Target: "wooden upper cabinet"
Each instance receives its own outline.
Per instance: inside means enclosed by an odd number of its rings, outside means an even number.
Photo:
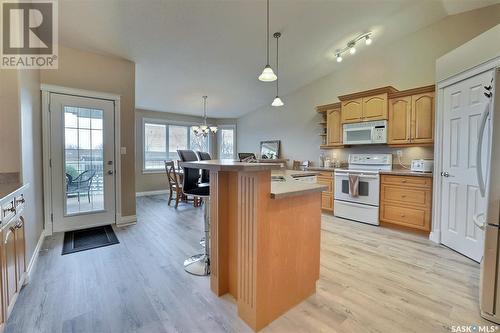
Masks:
[[[426,145],[433,144],[434,138],[434,92],[435,86],[431,85],[402,91],[389,95],[388,145]]]
[[[388,119],[388,98],[389,94],[397,92],[397,90],[390,86],[370,90],[347,95],[339,96],[341,101],[342,123],[351,123],[367,121],[383,120]]]
[[[388,144],[405,144],[410,143],[411,119],[411,96],[406,96],[404,97],[395,98],[389,100],[388,131]]]
[[[363,101],[361,97],[353,100],[343,101],[341,107],[342,112],[341,113],[341,117],[342,123],[351,123],[358,122],[362,121],[362,117],[363,113],[362,109],[363,105]]]
[[[424,93],[412,96],[412,110],[411,139],[412,143],[420,144],[433,143],[434,139],[434,91],[429,93]]]
[[[388,97],[387,93],[362,98],[362,121],[371,121],[387,119],[388,110]]]
[[[340,107],[335,109],[331,109],[327,110],[327,145],[338,146],[343,144],[342,123]]]

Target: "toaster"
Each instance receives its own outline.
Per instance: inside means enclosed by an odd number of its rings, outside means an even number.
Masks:
[[[420,172],[432,172],[433,170],[434,161],[429,159],[416,159],[411,161],[411,171]]]

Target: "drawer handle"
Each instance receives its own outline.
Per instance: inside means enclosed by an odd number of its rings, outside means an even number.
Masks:
[[[402,183],[406,183],[408,181],[406,180],[401,180]]]
[[[25,203],[25,200],[23,196],[21,196],[21,198],[16,200],[16,204],[21,204]]]
[[[406,195],[401,195],[402,198],[406,198]]]
[[[406,215],[402,213],[400,215],[401,217],[405,217]]]
[[[16,207],[12,206],[9,208],[3,209],[4,214],[8,213],[9,212],[15,212],[15,208]]]

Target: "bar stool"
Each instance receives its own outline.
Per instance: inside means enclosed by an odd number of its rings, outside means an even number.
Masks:
[[[201,179],[200,183],[205,184],[209,184],[209,170],[202,170],[201,173]],[[207,152],[198,151],[197,154],[200,161],[206,160],[210,160],[212,159],[209,153]]]
[[[200,170],[195,168],[190,168],[184,167],[184,171],[183,190],[185,194],[201,197],[203,199],[204,209],[204,226],[205,240],[204,253],[199,254],[189,257],[184,262],[184,267],[185,271],[191,274],[201,276],[206,276],[210,274],[210,260],[209,256],[210,246],[210,225],[209,221],[210,217],[210,186],[200,186],[199,180],[200,176]],[[197,161],[198,159],[193,150],[177,150],[178,154],[182,162]]]

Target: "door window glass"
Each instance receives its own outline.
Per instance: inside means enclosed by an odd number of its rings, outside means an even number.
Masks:
[[[64,202],[65,214],[68,215],[104,210],[103,171],[104,167],[103,154],[103,110],[65,106],[64,109],[64,156],[65,198]]]

